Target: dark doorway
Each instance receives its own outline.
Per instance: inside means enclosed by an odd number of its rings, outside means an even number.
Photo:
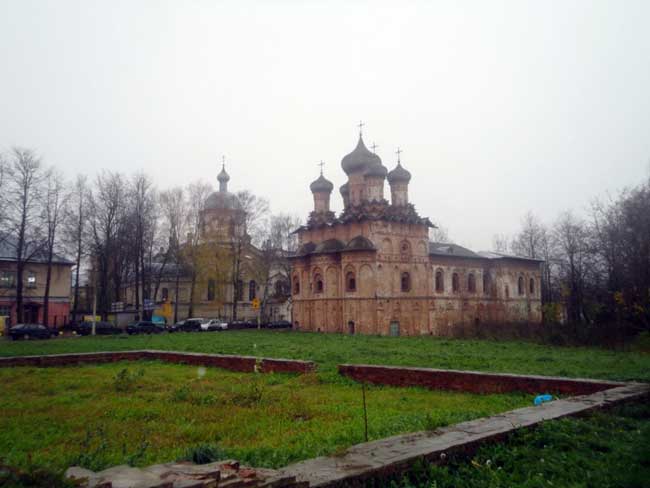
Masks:
[[[24,306],[24,310],[23,319],[24,323],[30,323],[34,324],[39,323],[38,318],[38,312],[39,306],[36,304],[28,304]]]
[[[355,324],[353,321],[349,321],[348,324],[348,332],[350,335],[354,335],[355,333]]]

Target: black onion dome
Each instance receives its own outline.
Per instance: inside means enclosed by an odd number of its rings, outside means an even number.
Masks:
[[[318,179],[317,179],[310,184],[310,189],[313,193],[320,192],[324,192],[331,193],[334,187],[334,185],[321,174]]]
[[[313,252],[316,254],[323,253],[334,253],[339,252],[345,248],[345,244],[341,241],[337,239],[333,238],[334,239],[329,239],[318,244]]]
[[[226,183],[230,180],[230,176],[228,174],[225,169],[225,167],[222,167],[222,169],[220,173],[218,174],[217,178],[220,183]]]
[[[345,249],[347,251],[373,251],[377,249],[372,242],[367,238],[363,236],[359,235],[350,240],[347,245]]]
[[[410,172],[406,170],[402,167],[399,161],[396,168],[389,172],[387,178],[389,183],[402,182],[408,183],[411,178]]]
[[[342,196],[346,196],[349,195],[349,185],[347,182],[340,187],[340,192]]]
[[[367,149],[360,135],[356,148],[342,159],[341,166],[345,173],[348,174],[362,170],[373,165],[381,165],[381,158]]]
[[[381,164],[376,164],[368,167],[364,173],[364,176],[369,177],[378,177],[385,178],[387,175],[387,168]]]

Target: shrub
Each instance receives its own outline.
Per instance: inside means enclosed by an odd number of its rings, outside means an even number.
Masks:
[[[225,459],[228,459],[225,451],[215,444],[200,444],[190,448],[188,448],[182,457],[177,460],[180,461],[189,461],[198,464],[205,464]]]

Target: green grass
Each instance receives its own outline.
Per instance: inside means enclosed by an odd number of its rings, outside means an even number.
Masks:
[[[342,363],[359,363],[415,366],[486,371],[599,378],[605,379],[650,381],[650,354],[638,352],[621,352],[596,348],[548,346],[524,342],[502,342],[479,340],[457,340],[429,337],[406,337],[348,336],[344,335],[247,330],[222,333],[182,333],[153,336],[76,338],[29,342],[0,341],[0,356],[137,349],[144,348],[249,355],[313,360],[317,363],[322,375],[335,376],[336,365]]]
[[[439,488],[455,488],[460,486],[470,488],[514,487],[531,488],[565,487],[582,488],[646,488],[650,482],[650,404],[631,404],[618,407],[608,412],[600,412],[584,418],[571,418],[547,422],[536,429],[516,431],[505,443],[492,444],[481,447],[472,459],[453,459],[447,465],[438,467],[416,465],[406,477],[382,483],[396,487],[424,486]]]
[[[280,467],[292,462],[321,455],[334,454],[353,444],[364,441],[363,413],[360,385],[344,378],[328,381],[316,375],[253,374],[154,362],[141,361],[76,367],[46,368],[1,368],[0,423],[0,457],[3,463],[23,469],[43,468],[60,472],[70,465],[78,464],[95,470],[118,464],[146,465],[180,458],[193,446],[207,445],[218,446],[226,456],[254,466]],[[530,404],[533,397],[518,394],[498,395],[479,395],[408,388],[369,387],[367,393],[369,437],[375,439],[406,432],[428,429],[489,415]]]

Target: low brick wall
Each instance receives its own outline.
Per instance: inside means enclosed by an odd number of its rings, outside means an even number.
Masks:
[[[225,355],[170,351],[143,350],[107,352],[59,354],[52,355],[0,357],[0,367],[25,366],[34,366],[39,367],[105,363],[122,361],[149,360],[158,360],[167,362],[200,366],[215,367],[233,371],[254,373],[258,364],[260,372],[305,373],[315,370],[315,364],[310,361],[306,361],[283,359],[258,358],[251,356]]]
[[[502,393],[519,391],[533,394],[550,393],[569,395],[586,395],[622,385],[624,383],[602,380],[576,379],[527,375],[502,374],[467,371],[406,367],[343,364],[338,366],[339,373],[360,382],[396,386],[410,386],[477,393]]]

